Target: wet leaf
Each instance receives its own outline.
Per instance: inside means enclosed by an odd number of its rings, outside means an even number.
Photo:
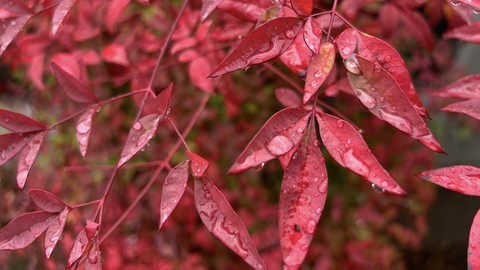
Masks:
[[[206,19],[210,14],[212,12],[216,9],[217,6],[223,2],[223,0],[202,0],[203,4],[202,3],[201,16],[201,20],[202,22],[206,20]]]
[[[277,99],[283,106],[288,107],[297,108],[301,106],[302,102],[300,98],[295,91],[289,88],[277,88],[275,91],[275,95]]]
[[[98,241],[95,241],[92,245],[89,252],[88,253],[85,263],[85,270],[100,270],[102,269],[101,264],[102,260],[101,257],[101,253],[99,247]]]
[[[471,24],[458,27],[447,32],[442,36],[445,38],[453,38],[473,43],[480,43],[480,22],[478,22]]]
[[[308,249],[324,207],[327,195],[328,184],[328,180],[325,162],[320,149],[315,129],[314,119],[311,119],[308,132],[289,162],[283,177],[280,195],[279,208],[279,221],[280,241],[285,269],[294,269],[300,267],[307,253]]]
[[[87,236],[87,235],[84,228],[76,237],[74,241],[72,249],[70,252],[68,260],[67,267],[71,266],[81,258],[90,241]]]
[[[340,54],[343,59],[347,58],[354,53],[357,47],[357,33],[358,32],[353,29],[350,28],[345,30],[336,38],[336,43]]]
[[[319,54],[319,50],[321,41],[322,33],[322,29],[320,25],[317,20],[316,20],[311,17],[309,17],[306,22],[303,28],[304,29],[303,36],[305,43],[314,54]]]
[[[65,207],[69,207],[65,203],[56,196],[53,194],[47,191],[39,189],[30,189],[29,191],[29,195],[34,204],[41,209],[47,212],[54,213],[58,213],[62,211]]]
[[[335,46],[331,43],[325,43],[321,45],[318,55],[314,55],[310,61],[308,68],[304,89],[303,104],[306,104],[310,99],[316,93],[319,88],[325,81],[330,72],[331,71],[335,61]]]
[[[17,175],[16,180],[17,180],[17,184],[20,189],[24,188],[28,175],[38,155],[39,150],[43,142],[46,132],[42,132],[35,135],[32,138],[21,151],[19,155]]]
[[[425,123],[408,99],[407,97],[391,75],[379,66],[368,60],[358,55],[353,54],[344,61],[348,71],[348,77],[355,94],[365,107],[366,107],[376,116],[417,140],[432,150],[442,153],[444,152],[440,145],[435,139]]]
[[[300,30],[303,24],[303,20],[299,18],[283,17],[271,20],[260,26],[249,33],[235,49],[211,72],[210,77],[215,77],[234,71],[267,61],[276,57],[283,53],[290,46]]]
[[[116,24],[118,19],[125,9],[126,9],[130,2],[130,0],[111,0],[109,4],[107,12],[105,16],[105,24],[109,32],[112,33],[114,32],[115,24]]]
[[[23,133],[37,131],[45,130],[47,126],[25,115],[6,110],[0,109],[0,126],[1,126],[11,131],[18,133]]]
[[[154,135],[159,124],[160,116],[155,114],[151,114],[143,117],[133,124],[131,128],[127,139],[124,147],[121,154],[121,157],[117,165],[117,168],[122,166],[124,164],[142,149],[143,149]]]
[[[89,110],[88,110],[81,115],[77,123],[76,128],[76,137],[79,144],[79,148],[82,155],[85,158],[92,129],[92,125],[93,123],[92,119],[98,108],[93,108]]]
[[[480,269],[480,209],[475,216],[470,229],[469,237],[468,256],[467,255],[468,261],[468,269]]]
[[[0,166],[4,164],[14,157],[33,137],[35,133],[25,133],[27,134],[19,133],[9,133],[0,135]]]
[[[191,152],[187,151],[186,153],[188,157],[189,157],[191,161],[191,165],[192,173],[194,177],[201,177],[205,175],[205,173],[209,166],[209,162],[201,157]]]
[[[478,99],[473,99],[455,103],[449,105],[441,109],[444,111],[460,113],[465,114],[478,120],[480,120],[480,98],[476,98]]]
[[[432,93],[432,95],[442,97],[458,99],[469,99],[480,98],[480,74],[472,75],[463,77],[452,83]]]
[[[43,212],[29,212],[31,213],[26,213],[19,216],[10,222],[0,230],[0,250],[15,250],[24,248],[28,246],[44,232],[50,224],[56,215],[51,213]]]
[[[66,223],[68,214],[69,212],[69,208],[65,207],[62,212],[61,212],[53,219],[48,228],[46,232],[45,239],[45,255],[47,259],[49,259],[58,241],[61,237]]]
[[[458,165],[456,166],[446,167],[422,172],[417,175],[423,179],[431,182],[453,191],[468,195],[476,196],[480,196],[480,169],[472,166],[464,165]]]
[[[0,1],[0,9],[2,13],[2,17],[0,20],[0,57],[2,56],[8,46],[16,36],[17,36],[34,13],[29,7],[25,5],[22,1],[13,0],[11,1]]]
[[[305,42],[303,33],[303,29],[302,29],[292,43],[284,53],[280,55],[279,59],[292,71],[297,74],[305,74],[309,63],[311,58],[313,54]]]
[[[99,102],[98,98],[93,94],[88,86],[77,77],[61,66],[54,60],[52,60],[51,64],[56,76],[58,82],[64,92],[66,93],[68,97],[75,101],[82,103],[95,103]]]
[[[307,16],[311,15],[313,8],[313,0],[291,0],[291,3],[293,8],[297,13],[298,15],[303,16]]]
[[[126,50],[124,46],[120,44],[111,44],[107,46],[102,50],[102,57],[106,62],[119,65],[125,66],[129,66],[130,64],[128,59]]]
[[[321,137],[324,144],[331,156],[341,165],[360,175],[373,184],[393,194],[402,195],[406,194],[402,189],[391,177],[374,156],[358,131],[346,121],[329,114],[317,114],[317,119]]]
[[[55,9],[52,19],[52,23],[51,32],[53,37],[55,37],[60,27],[68,13],[69,13],[76,2],[76,0],[62,0]]]
[[[238,255],[247,263],[255,269],[267,269],[255,246],[245,226],[239,217],[234,211],[219,189],[213,183],[206,175],[195,180],[194,189],[195,204],[200,217],[202,221],[210,232],[226,246]]]
[[[213,80],[212,78],[208,78],[209,72],[211,69],[211,65],[205,57],[199,57],[190,62],[189,67],[189,72],[190,78],[195,86],[204,91],[208,93],[213,93],[214,89]]]
[[[182,197],[184,193],[188,179],[189,173],[188,171],[189,167],[189,162],[190,161],[186,160],[176,166],[170,171],[165,180],[163,186],[162,190],[162,194],[160,206],[160,212],[159,231],[164,223],[173,211]]]
[[[271,117],[250,142],[242,153],[238,157],[232,166],[229,170],[229,174],[234,174],[259,165],[276,157],[284,154],[290,151],[300,140],[307,124],[308,116],[309,111],[302,109],[288,108],[282,110]]]

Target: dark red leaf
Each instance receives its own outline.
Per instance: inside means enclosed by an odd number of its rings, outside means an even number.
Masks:
[[[100,270],[102,269],[101,265],[102,261],[98,241],[95,241],[92,245],[89,252],[88,253],[85,263],[85,270]]]
[[[102,57],[106,62],[119,65],[125,66],[129,66],[130,64],[127,55],[126,50],[124,46],[120,44],[112,44],[105,47],[102,51]]]
[[[301,142],[289,163],[286,169],[282,182],[279,205],[279,221],[280,241],[285,269],[295,269],[300,267],[307,253],[308,249],[324,207],[327,195],[328,180],[325,162],[319,147],[320,144],[317,138],[313,117],[305,137]]]
[[[294,90],[287,88],[277,88],[275,91],[275,95],[277,99],[280,103],[286,107],[291,107],[296,108],[301,106],[302,102],[300,98]]]
[[[113,33],[116,24],[118,19],[123,12],[129,4],[131,0],[112,0],[114,1],[110,1],[107,12],[105,16],[105,24],[107,28],[110,33]]]
[[[186,153],[188,157],[189,157],[191,161],[191,165],[192,173],[194,177],[201,177],[205,175],[205,173],[209,166],[209,162],[201,157],[191,152],[187,151]]]
[[[189,74],[193,84],[200,89],[208,93],[213,93],[214,87],[212,78],[208,78],[209,72],[211,70],[211,66],[208,60],[204,57],[199,57],[190,62],[189,67]]]
[[[155,114],[151,114],[143,117],[133,124],[132,128],[131,128],[126,142],[123,151],[122,149],[121,157],[116,167],[120,167],[130,159],[143,148],[145,147],[150,140],[154,135],[158,126],[160,120],[160,116]]]
[[[42,132],[35,135],[28,143],[22,150],[19,155],[17,177],[16,177],[18,188],[23,189],[24,188],[27,178],[31,168],[37,157],[40,148],[43,143],[44,136],[46,135],[46,132]]]
[[[307,16],[311,15],[313,8],[313,0],[291,0],[291,3],[294,10],[301,16]]]
[[[480,214],[480,209],[475,216],[471,226],[469,237],[468,256],[467,255],[468,261],[468,268],[472,270],[479,269],[480,269]]]
[[[17,113],[1,109],[0,110],[0,125],[9,130],[18,133],[23,133],[35,131],[45,130],[47,126],[29,117],[22,114]]]
[[[55,9],[54,14],[52,18],[52,25],[51,30],[52,36],[54,36],[55,37],[63,21],[67,15],[71,10],[75,4],[77,0],[62,0]]]
[[[14,157],[33,137],[35,133],[28,133],[24,134],[20,133],[9,133],[0,135],[0,166],[4,164]]]
[[[447,32],[443,35],[446,38],[453,38],[462,40],[467,42],[476,43],[480,43],[480,22],[478,22],[471,24],[458,27]]]
[[[166,117],[170,114],[170,109],[171,95],[174,84],[172,81],[166,88],[161,91],[153,98],[149,96],[144,110],[145,114],[158,114],[160,117],[160,119],[164,119]]]
[[[32,212],[30,213],[22,214],[10,222],[0,230],[0,250],[15,250],[24,248],[31,244],[35,240],[43,233],[54,219],[56,215],[52,213],[42,212]]]
[[[475,99],[467,100],[466,101],[454,103],[442,108],[443,111],[453,112],[465,114],[474,118],[478,120],[480,120],[480,98]]]
[[[435,139],[425,123],[408,99],[407,97],[391,75],[379,66],[368,60],[353,53],[350,57],[344,60],[345,65],[348,71],[348,77],[355,94],[365,107],[367,107],[374,115],[390,124],[405,133],[416,139],[426,146],[435,151],[443,153],[444,152],[440,145]]]
[[[67,266],[68,267],[72,266],[72,265],[80,259],[86,248],[90,240],[89,240],[85,231],[85,229],[83,229],[76,237],[74,241],[72,249],[69,255]]]
[[[332,69],[335,61],[335,46],[331,43],[327,42],[322,44],[319,51],[319,55],[314,55],[310,61],[308,68],[304,89],[303,104],[306,104],[324,82]]]
[[[223,2],[223,0],[202,0],[203,3],[201,11],[201,20],[202,22],[205,21],[208,16],[209,16],[211,12],[215,10],[217,6]]]
[[[303,28],[304,32],[303,33],[303,37],[306,44],[309,48],[314,54],[319,54],[319,50],[321,41],[322,33],[322,29],[319,24],[317,20],[316,20],[311,17],[309,17],[305,24]]]
[[[452,83],[432,93],[432,95],[442,97],[452,98],[459,99],[469,99],[480,98],[480,74],[472,75],[463,77]]]
[[[441,168],[428,171],[424,171],[418,174],[419,177],[423,179],[431,182],[453,191],[468,195],[476,196],[480,196],[480,169],[472,166],[464,165],[454,166]]]
[[[0,57],[2,56],[8,46],[16,36],[17,36],[34,13],[30,8],[25,5],[22,1],[13,0],[11,1],[0,1],[0,8],[2,15],[0,21]]]
[[[61,87],[64,92],[73,100],[82,103],[95,103],[99,102],[98,98],[92,93],[88,86],[77,77],[70,73],[61,66],[56,62],[52,60],[51,64],[56,76],[57,80]]]
[[[428,50],[432,50],[434,46],[434,36],[430,27],[425,19],[425,17],[414,11],[405,9],[401,9],[400,18],[399,18],[403,23],[406,29],[414,39],[416,39],[419,44]]]
[[[70,207],[67,205],[55,195],[47,191],[38,189],[30,189],[29,191],[29,195],[34,204],[44,211],[52,213],[58,213],[65,209],[65,207]]]
[[[189,165],[189,161],[187,160],[176,166],[170,171],[165,180],[163,185],[162,192],[160,207],[160,213],[159,230],[161,229],[164,223],[173,211],[177,205],[184,193],[188,179],[189,171],[188,173]]]
[[[229,170],[229,174],[234,174],[256,166],[288,152],[300,141],[308,121],[308,111],[303,109],[287,108],[277,113],[270,118],[250,142],[245,149],[239,156]]]
[[[69,208],[65,207],[53,220],[50,224],[46,232],[45,239],[45,254],[47,259],[49,259],[59,239],[60,239],[64,229],[65,223],[66,225],[67,217],[69,212]]]
[[[232,208],[221,192],[206,175],[195,180],[194,189],[195,204],[200,217],[208,230],[226,246],[238,255],[247,263],[255,269],[267,269],[255,246],[244,224]]]
[[[302,27],[304,19],[288,17],[281,17],[269,21],[250,32],[234,50],[211,72],[210,77],[215,77],[230,72],[267,61],[276,57],[283,53],[290,46]]]
[[[402,195],[406,194],[402,189],[391,177],[374,156],[358,131],[347,122],[334,116],[327,114],[317,114],[317,119],[322,141],[330,154],[338,163],[363,177],[378,187],[394,194]]]
[[[90,134],[91,134],[93,121],[92,122],[93,117],[97,110],[97,108],[93,108],[89,110],[88,110],[81,115],[77,123],[76,128],[76,137],[79,144],[79,148],[82,155],[85,158],[89,142]]]

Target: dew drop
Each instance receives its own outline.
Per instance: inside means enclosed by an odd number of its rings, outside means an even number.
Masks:
[[[265,165],[265,164],[263,161],[262,163],[254,167],[253,168],[254,171],[259,171],[263,169]]]
[[[212,199],[212,194],[210,192],[206,192],[204,195],[205,198],[208,199]]]
[[[312,180],[316,183],[320,180],[318,179],[320,178],[316,177]]]
[[[390,62],[392,58],[390,55],[386,55],[388,56],[385,56],[383,60],[385,60],[383,61],[387,63]]]
[[[10,121],[10,118],[7,117],[3,120],[7,123],[11,122]]]
[[[316,214],[321,214],[322,213],[322,209],[321,208],[317,208],[315,211]]]
[[[344,60],[344,64],[348,72],[358,75],[361,74],[358,61],[355,55],[352,55],[350,56]]]
[[[349,47],[346,47],[342,49],[342,53],[345,55],[348,55],[351,51]]]
[[[326,181],[324,181],[318,189],[320,193],[326,193],[327,191],[328,186],[328,182]]]
[[[311,87],[315,89],[318,87],[318,83],[317,80],[312,80],[310,84]]]
[[[404,132],[415,136],[418,134],[413,134],[412,125],[410,121],[406,119],[396,115],[383,110],[379,110],[379,113],[382,119],[393,125],[395,127]]]
[[[454,6],[459,6],[461,3],[461,1],[457,0],[451,0],[450,3]]]
[[[271,139],[266,145],[267,150],[272,154],[276,156],[279,156],[284,154],[288,152],[293,147],[293,143],[292,142],[289,138],[282,135],[278,135]]]
[[[358,98],[362,103],[363,105],[369,109],[373,109],[377,104],[375,98],[368,94],[363,90],[358,88],[359,89],[355,89],[354,91]]]
[[[315,72],[314,75],[315,78],[320,78],[323,74],[323,72],[319,70],[320,71]]]
[[[378,193],[383,193],[385,190],[382,188],[374,184],[372,184],[372,187],[373,191],[377,192]]]
[[[472,11],[474,14],[480,14],[480,8],[473,8]]]
[[[343,127],[344,121],[342,120],[337,120],[337,124],[336,122],[337,126],[338,127],[340,128]]]
[[[134,124],[133,129],[138,130],[139,130],[144,126],[139,122],[138,121]]]
[[[307,224],[307,232],[310,233],[314,233],[316,227],[316,223],[313,219],[309,219],[308,223]]]

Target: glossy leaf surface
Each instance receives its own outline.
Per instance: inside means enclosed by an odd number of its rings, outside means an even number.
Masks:
[[[303,104],[307,103],[310,99],[317,91],[322,84],[323,84],[330,73],[334,64],[335,60],[335,46],[331,43],[325,43],[320,46],[319,54],[312,56],[308,68],[304,90]]]
[[[52,221],[46,232],[45,237],[45,255],[47,259],[49,259],[58,241],[61,237],[67,220],[67,218],[69,211],[68,207],[65,207]]]
[[[76,128],[76,137],[79,144],[79,148],[82,156],[85,158],[92,129],[93,119],[93,117],[97,110],[97,108],[93,108],[89,110],[88,110],[81,115],[77,123]]]
[[[291,3],[294,10],[301,16],[307,16],[311,15],[313,8],[313,0],[291,0]]]
[[[61,0],[61,1],[55,9],[54,14],[52,18],[52,23],[51,30],[52,36],[54,36],[55,37],[62,23],[73,7],[73,6],[76,2],[76,0]]]
[[[102,262],[101,254],[99,246],[98,241],[95,241],[92,245],[88,253],[85,263],[85,270],[101,270],[102,268],[101,264]]]
[[[12,41],[20,32],[31,17],[34,13],[31,9],[24,4],[23,1],[0,1],[0,9],[2,13],[2,17],[0,20],[0,57],[2,56],[6,49]]]
[[[72,266],[75,262],[79,260],[84,252],[90,240],[88,238],[85,229],[83,229],[83,230],[79,232],[74,241],[72,249],[70,252],[67,264],[67,268],[68,267]]]
[[[62,211],[66,207],[68,207],[65,203],[56,196],[53,194],[47,191],[39,189],[30,189],[29,192],[29,196],[35,205],[41,209],[47,212],[54,213],[58,213]]]
[[[480,75],[476,74],[477,75],[471,75],[463,77],[452,83],[432,93],[432,95],[442,97],[460,99],[467,99],[480,98]]]
[[[303,24],[303,20],[298,18],[286,17],[282,17],[271,20],[260,26],[249,33],[235,49],[211,72],[210,77],[215,77],[230,72],[267,61],[276,57],[283,53],[291,44],[299,32]]]
[[[24,146],[31,140],[34,134],[30,133],[22,134],[13,133],[4,134],[0,135],[0,166],[4,164],[14,157],[18,153],[19,153]]]
[[[318,21],[311,17],[309,18],[308,18],[305,24],[303,30],[304,28],[303,36],[305,43],[314,54],[319,54],[319,50],[321,41],[322,33],[322,29]]]
[[[20,189],[24,188],[28,175],[38,155],[40,148],[43,143],[44,137],[46,134],[46,132],[36,133],[32,138],[21,151],[19,155],[18,162],[18,170],[16,180],[17,180],[17,184]]]
[[[191,166],[192,173],[194,177],[201,177],[205,175],[205,173],[209,166],[209,162],[203,158],[196,154],[188,151],[186,153],[189,158],[190,158],[191,162],[190,164]]]
[[[465,114],[478,120],[480,120],[480,98],[476,98],[478,99],[473,99],[460,102],[454,103],[442,108],[443,111],[453,112]]]
[[[58,82],[62,89],[67,95],[69,97],[73,100],[82,103],[95,103],[99,101],[97,97],[92,93],[88,86],[77,77],[70,73],[61,66],[52,60],[52,68],[54,71]]]
[[[210,232],[226,246],[232,250],[246,262],[255,269],[267,269],[255,246],[245,226],[239,217],[234,211],[219,189],[213,183],[207,176],[195,179],[194,190],[195,204],[200,217],[202,221]]]
[[[0,126],[1,126],[13,132],[19,133],[23,133],[43,130],[47,128],[45,125],[29,117],[22,114],[17,113],[1,109],[0,110]]]
[[[480,209],[476,214],[473,221],[470,230],[469,237],[468,256],[467,254],[468,261],[468,265],[469,269],[475,270],[476,269],[480,269]]]
[[[189,160],[181,162],[177,165],[170,171],[165,180],[163,185],[162,192],[160,207],[160,212],[159,231],[164,223],[173,211],[177,205],[184,193],[186,185],[188,180],[189,172],[188,173],[189,165]]]
[[[447,167],[422,172],[417,175],[423,179],[431,182],[453,191],[468,195],[480,196],[480,169],[472,166],[464,165],[459,165],[455,166]]]
[[[476,43],[480,43],[480,22],[478,22],[468,25],[461,26],[451,30],[443,35],[446,38],[452,38],[462,40],[467,42]]]

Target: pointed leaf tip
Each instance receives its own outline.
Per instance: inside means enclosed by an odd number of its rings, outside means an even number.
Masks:
[[[319,50],[319,54],[312,56],[312,57],[308,66],[308,70],[305,83],[303,100],[303,104],[306,104],[310,99],[316,93],[319,88],[325,81],[332,69],[335,61],[335,49],[332,43],[327,42],[327,43],[322,44]]]
[[[52,213],[58,213],[62,211],[65,207],[69,208],[70,207],[66,204],[56,196],[53,194],[47,191],[39,189],[30,189],[29,192],[29,196],[35,205],[41,209],[47,212]]]
[[[0,125],[9,130],[16,133],[24,133],[44,130],[47,128],[45,125],[25,115],[6,110],[0,109]]]
[[[160,217],[159,226],[158,230],[160,230],[167,219],[171,214],[175,208],[182,197],[184,193],[188,179],[189,171],[188,173],[189,159],[180,163],[171,170],[167,176],[164,182],[162,190],[162,194],[160,206]]]
[[[448,189],[462,194],[474,196],[480,196],[480,169],[472,166],[464,165],[458,165],[456,166],[446,167],[422,172],[416,175],[425,180],[441,186]]]
[[[100,101],[91,91],[89,87],[76,76],[65,69],[58,63],[52,60],[51,65],[56,77],[59,84],[62,89],[68,97],[77,102],[84,103],[96,103]]]
[[[188,151],[186,153],[189,158],[190,158],[191,162],[191,167],[192,173],[194,177],[201,177],[205,175],[205,173],[209,166],[209,162],[203,158],[196,154]]]
[[[46,132],[40,132],[33,136],[33,137],[20,152],[18,162],[17,179],[16,177],[18,187],[22,189],[24,188],[28,175],[34,163],[37,158],[40,148],[43,143],[44,137],[46,134]]]

